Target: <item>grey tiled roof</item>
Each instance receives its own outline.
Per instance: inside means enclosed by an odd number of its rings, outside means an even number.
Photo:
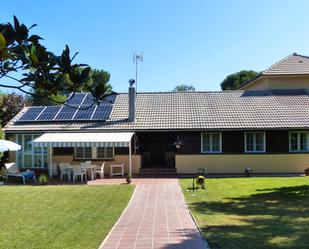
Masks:
[[[307,92],[301,91],[278,91],[274,92],[266,91],[247,92],[243,91],[226,91],[222,92],[173,92],[151,93],[137,93],[136,120],[135,124],[128,122],[128,94],[118,94],[116,98],[110,119],[105,122],[75,122],[17,123],[16,121],[28,108],[23,109],[5,128],[6,132],[54,131],[73,130],[128,130],[132,131],[147,130],[205,130],[228,129],[262,129],[309,128],[309,98]]]
[[[298,75],[309,74],[309,57],[307,56],[299,55],[295,53],[294,53],[281,60],[273,65],[267,69],[261,74],[266,75]]]

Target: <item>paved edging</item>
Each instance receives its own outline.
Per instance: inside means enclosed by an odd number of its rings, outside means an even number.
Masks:
[[[190,209],[188,204],[184,195],[184,193],[182,193],[185,204],[193,221],[195,224],[200,234],[200,235],[203,239],[205,243],[208,248],[209,249],[211,249],[208,242],[206,238],[203,234],[199,226],[198,225],[198,224]],[[178,184],[182,192],[183,192],[180,184],[179,179],[178,180]]]
[[[133,198],[136,192],[137,186],[135,186],[134,189],[133,193],[126,207],[123,211],[119,217],[117,221],[113,226],[109,232],[106,236],[102,243],[100,245],[98,249],[102,249],[104,245],[108,239],[110,235],[115,229],[115,228],[118,224],[128,208],[133,200]]]

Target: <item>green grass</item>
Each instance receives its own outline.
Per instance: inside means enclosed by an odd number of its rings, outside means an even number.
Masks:
[[[126,206],[132,194],[134,187],[125,185],[121,186],[0,186],[0,248],[11,249],[29,248],[34,249],[66,249],[70,248],[79,249],[96,249],[101,243],[119,217]]]
[[[193,192],[186,191],[188,187],[192,187],[192,179],[184,179],[180,180],[181,185],[186,199],[196,220],[204,235],[207,238],[212,249],[234,249],[238,248],[247,249],[263,249],[268,248],[279,249],[292,249],[309,248],[309,177],[295,177],[291,178],[285,177],[278,177],[274,178],[241,178],[219,179],[206,179],[206,190],[200,190]]]

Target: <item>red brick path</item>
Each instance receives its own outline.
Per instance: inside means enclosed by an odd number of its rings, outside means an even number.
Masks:
[[[183,195],[176,179],[162,179],[162,182],[157,179],[143,179],[138,184],[132,199],[127,208],[108,236],[102,244],[100,249],[208,249],[207,245],[201,237],[195,224],[192,219],[188,210],[185,204]]]

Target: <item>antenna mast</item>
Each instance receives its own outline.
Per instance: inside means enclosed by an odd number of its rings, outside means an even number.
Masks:
[[[133,61],[135,64],[135,77],[136,93],[137,91],[137,76],[138,72],[137,72],[138,67],[137,67],[139,62],[143,63],[143,52],[138,52],[140,53],[134,52],[133,57]]]

